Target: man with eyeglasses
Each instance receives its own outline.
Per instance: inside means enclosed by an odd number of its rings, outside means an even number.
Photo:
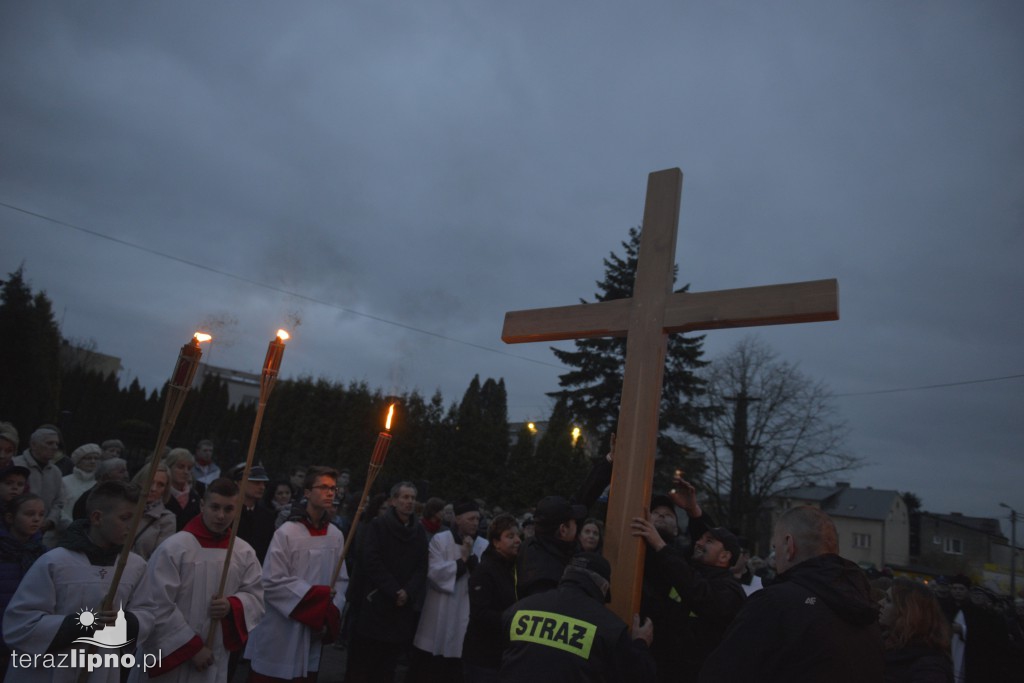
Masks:
[[[295,506],[287,521],[275,532],[266,556],[262,576],[267,614],[250,636],[245,657],[252,659],[250,683],[268,683],[272,681],[315,681],[319,670],[322,644],[337,639],[348,580],[347,568],[343,566],[334,585],[328,585],[344,545],[343,533],[330,522],[337,486],[338,471],[324,467],[310,467],[304,483],[305,507]]]

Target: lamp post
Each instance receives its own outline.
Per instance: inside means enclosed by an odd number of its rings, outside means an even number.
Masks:
[[[1011,547],[1010,570],[1010,589],[1011,599],[1016,599],[1015,571],[1016,569],[1016,555],[1017,551],[1016,544],[1016,522],[1019,514],[1010,506],[1004,503],[1000,502],[1000,506],[1010,510],[1011,532]]]

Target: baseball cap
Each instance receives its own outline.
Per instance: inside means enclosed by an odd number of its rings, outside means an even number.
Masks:
[[[662,507],[666,507],[674,511],[675,506],[671,498],[666,494],[656,494],[652,496],[649,508],[652,512],[655,508]]]
[[[566,522],[572,519],[580,520],[586,517],[586,508],[581,505],[573,505],[562,496],[548,496],[539,501],[535,510],[534,519],[538,525],[552,526]]]
[[[731,557],[730,566],[735,565],[739,558],[741,553],[741,545],[736,535],[724,527],[716,527],[708,530],[708,533],[714,538],[723,544],[724,548],[731,552]]]

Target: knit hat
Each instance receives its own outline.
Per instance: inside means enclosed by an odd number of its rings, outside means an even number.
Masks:
[[[17,451],[19,441],[19,436],[16,428],[9,422],[0,422],[0,437],[12,443]]]
[[[472,499],[463,499],[453,504],[453,514],[456,516],[470,512],[479,512],[480,508],[476,501]]]
[[[80,446],[73,451],[70,456],[73,463],[77,465],[84,456],[92,454],[99,456],[102,452],[100,446],[94,443],[88,443]]]

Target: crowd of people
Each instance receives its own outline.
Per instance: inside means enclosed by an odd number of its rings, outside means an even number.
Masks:
[[[555,492],[520,516],[490,508],[469,494],[451,501],[421,497],[414,482],[399,481],[358,510],[349,472],[324,466],[297,466],[277,481],[261,465],[220,468],[211,441],[167,451],[151,473],[148,464],[131,477],[120,441],[81,445],[64,456],[59,430],[46,424],[32,433],[21,455],[17,430],[0,422],[0,610],[3,639],[3,681],[66,681],[79,678],[83,662],[97,656],[89,681],[235,681],[242,665],[250,682],[317,681],[325,646],[345,648],[344,681],[501,681],[890,681],[939,682],[1020,680],[1024,645],[1019,616],[996,611],[965,575],[930,583],[904,578],[871,580],[860,567],[840,557],[835,524],[814,506],[785,511],[773,527],[770,564],[751,557],[743,540],[703,511],[693,485],[677,476],[669,493],[653,495],[645,512],[628,521],[630,532],[646,546],[639,613],[625,622],[607,608],[613,581],[602,520],[588,515],[611,479],[612,457],[600,458],[576,492]]]

